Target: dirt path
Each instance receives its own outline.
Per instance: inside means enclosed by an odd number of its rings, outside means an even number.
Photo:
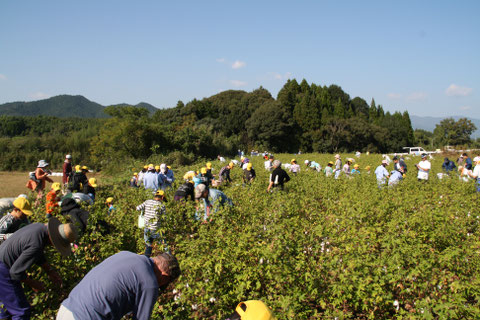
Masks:
[[[29,172],[10,172],[0,171],[0,198],[7,197],[15,197],[22,193],[26,193],[30,190],[26,188],[26,184],[29,178],[28,176]],[[63,177],[59,176],[52,176],[51,179],[55,182],[61,182]],[[90,173],[87,177],[96,177],[95,174]],[[50,183],[47,183],[46,190],[49,190]]]

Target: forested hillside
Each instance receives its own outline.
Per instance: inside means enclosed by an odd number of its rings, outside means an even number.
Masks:
[[[67,114],[57,109],[72,96],[61,96],[42,101],[46,110],[51,110],[50,116],[24,117],[0,116],[0,170],[16,170],[34,167],[38,159],[45,159],[55,165],[61,165],[63,154],[72,153],[77,160],[93,165],[99,168],[120,161],[170,155],[169,161],[187,164],[199,157],[214,158],[219,154],[226,155],[234,154],[237,149],[295,153],[299,151],[306,152],[342,152],[347,151],[396,152],[414,144],[414,136],[408,113],[386,112],[372,100],[370,104],[360,97],[352,98],[337,85],[322,86],[289,80],[280,91],[276,99],[265,89],[261,87],[251,92],[229,90],[201,100],[194,99],[186,104],[179,101],[176,107],[156,111],[152,116],[152,106],[144,103],[134,106],[124,104],[103,107],[90,101],[83,97],[76,97],[75,117],[82,117],[81,109],[91,110],[94,103],[109,118],[99,119],[60,118]],[[54,104],[47,105],[47,100]]]

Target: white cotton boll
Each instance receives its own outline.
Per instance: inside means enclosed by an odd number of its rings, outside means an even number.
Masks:
[[[264,260],[263,258],[260,258],[259,263],[262,264],[263,264]]]
[[[216,302],[216,299],[213,297],[212,297],[208,300],[212,303]]]
[[[186,288],[189,288],[189,284],[187,282],[185,285]]]
[[[396,309],[398,312],[399,308],[399,304],[398,300],[395,300],[393,303],[393,305]]]
[[[175,295],[175,293],[176,295],[178,291],[176,290],[178,289],[173,289],[172,293]]]
[[[190,307],[192,307],[192,310],[197,310],[198,309],[198,305],[196,304],[194,304]]]

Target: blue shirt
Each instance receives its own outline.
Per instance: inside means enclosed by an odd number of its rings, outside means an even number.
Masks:
[[[156,173],[152,172],[148,171],[150,172],[145,173],[143,179],[143,181],[145,189],[150,189],[155,191],[158,190],[158,178]]]
[[[381,165],[376,168],[375,173],[377,180],[378,183],[380,184],[384,184],[387,176],[389,175],[388,172],[383,165]]]
[[[216,213],[220,207],[225,205],[226,204],[233,206],[232,200],[227,197],[222,191],[215,189],[209,189],[209,192],[207,199],[204,198],[205,213],[204,217],[205,221],[208,215],[208,211],[207,211],[209,206],[212,206],[213,210],[213,213]],[[211,198],[211,200],[208,199],[209,198]]]
[[[388,181],[388,185],[393,185],[397,183],[402,180],[403,180],[403,176],[402,173],[396,170],[395,170],[391,172],[391,175]]]
[[[122,251],[108,258],[91,270],[70,293],[67,299],[61,303],[72,312],[76,320],[105,319],[113,320],[120,319],[129,312],[133,312],[134,318],[140,320],[150,319],[151,313],[159,294],[159,286],[154,271],[154,263],[150,258],[130,252]]]

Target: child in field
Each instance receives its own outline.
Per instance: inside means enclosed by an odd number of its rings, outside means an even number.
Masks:
[[[351,174],[354,175],[360,174],[359,167],[359,165],[357,164],[355,164],[353,170],[352,168]]]
[[[108,197],[105,203],[108,209],[107,214],[108,216],[116,211],[116,209],[113,204],[114,200],[114,198],[112,197]]]
[[[296,176],[300,170],[300,164],[299,166],[296,160],[297,159],[292,159],[291,161],[291,165],[289,169],[289,171],[293,173]]]
[[[130,181],[130,187],[138,188],[138,174],[136,171],[133,175],[133,176]]]
[[[324,172],[326,177],[329,177],[333,175],[333,167],[334,163],[331,161],[330,160],[324,170]]]
[[[52,217],[52,214],[55,209],[55,208],[59,207],[58,201],[59,202],[60,201],[60,197],[61,187],[60,183],[56,182],[51,185],[51,189],[49,193],[47,194],[46,199],[47,203],[46,204],[46,218],[49,219]]]

